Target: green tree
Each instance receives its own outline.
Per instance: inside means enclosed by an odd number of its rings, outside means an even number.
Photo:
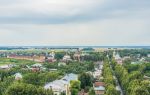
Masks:
[[[27,84],[19,83],[15,83],[11,85],[11,87],[10,85],[6,91],[6,95],[30,95],[28,94],[33,95],[36,93],[36,87],[32,85],[28,84],[30,85]]]
[[[71,82],[70,80],[71,90],[72,88],[80,90],[80,85],[81,85],[80,81],[78,81],[72,80]]]
[[[37,95],[53,95],[53,94],[52,90],[48,89],[48,90],[43,89],[45,88],[40,87],[38,88],[37,89]]]
[[[89,91],[89,95],[95,95],[95,92],[93,88],[92,87]]]
[[[37,85],[41,85],[40,78],[41,78],[43,77],[39,77],[38,74],[39,73],[29,73],[25,75],[24,74],[23,81],[25,83],[36,85],[39,86]]]
[[[65,52],[58,52],[55,54],[55,58],[58,60],[62,59],[65,54]]]
[[[92,86],[93,79],[91,75],[87,73],[82,73],[79,75],[79,79],[81,83],[81,88],[84,89],[86,88],[84,87],[91,86]]]
[[[80,89],[80,83],[81,85],[80,81],[76,81],[72,80],[74,81],[70,81],[71,91],[71,95],[77,95]]]
[[[118,95],[118,93],[113,85],[109,85],[106,91],[106,94],[104,95]]]
[[[79,90],[74,88],[72,89],[71,90],[71,95],[78,95]]]
[[[52,90],[46,90],[41,87],[37,88],[36,86],[29,84],[14,82],[16,83],[14,83],[10,86],[8,87],[5,93],[5,95],[53,95],[53,94]]]
[[[142,75],[140,71],[134,71],[130,73],[129,78],[130,81],[136,79],[142,79],[143,76]]]

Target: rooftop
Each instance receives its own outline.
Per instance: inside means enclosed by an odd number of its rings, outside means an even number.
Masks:
[[[94,85],[94,87],[105,86],[105,83],[103,82],[95,82]]]
[[[94,87],[94,90],[98,91],[96,90],[104,91],[105,89],[105,87],[101,86],[97,87]]]

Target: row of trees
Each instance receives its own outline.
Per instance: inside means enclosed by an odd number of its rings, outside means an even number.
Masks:
[[[113,59],[111,63],[116,74],[120,84],[121,84],[122,87],[125,94],[126,95],[150,95],[150,82],[146,80],[143,79],[143,70],[144,70],[142,66],[141,67],[140,69],[128,72],[128,71],[124,66],[117,64]]]
[[[24,83],[31,84],[37,86],[44,86],[45,83],[54,81],[55,80],[61,77],[62,76],[64,76],[57,72],[44,72],[46,73],[39,72],[35,72],[33,73],[28,73],[24,75],[23,80]]]
[[[7,95],[53,95],[53,94],[52,90],[45,90],[45,89],[41,87],[37,87],[33,85],[29,84],[23,83],[14,82],[13,84],[9,86],[5,92],[2,94]]]
[[[90,61],[89,62],[85,61],[86,62],[71,62],[68,64],[64,66],[58,66],[58,63],[50,63],[52,64],[46,63],[42,65],[49,69],[56,69],[61,72],[64,73],[74,73],[79,74],[83,72],[92,71],[94,70],[94,62]]]
[[[104,80],[106,89],[105,94],[106,95],[119,95],[119,93],[116,89],[116,86],[115,81],[113,77],[112,68],[111,70],[109,62],[107,59],[104,61],[103,74]]]
[[[101,62],[104,58],[104,54],[102,53],[97,52],[93,52],[88,55],[82,56],[82,58],[85,62],[85,60],[88,61],[100,61],[101,59]]]
[[[98,61],[103,60],[104,56],[103,57],[103,53],[95,52],[89,52],[88,54],[84,56],[79,56],[82,58],[79,58],[83,61]],[[58,52],[55,54],[55,58],[58,60],[62,59],[63,57],[66,53],[67,52]],[[68,52],[68,54],[71,56],[72,60],[75,52]]]
[[[121,57],[128,56],[139,56],[136,54],[140,54],[140,57],[146,57],[148,53],[149,54],[150,54],[150,50],[148,49],[125,49],[123,50],[118,50],[119,53]]]

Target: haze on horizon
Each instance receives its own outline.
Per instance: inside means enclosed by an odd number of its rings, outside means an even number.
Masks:
[[[15,45],[19,46],[24,45],[24,46],[31,45],[33,46],[38,45],[48,45],[48,46],[52,45],[54,46],[61,45],[65,46],[66,45],[150,45],[150,0],[0,0],[0,46]]]

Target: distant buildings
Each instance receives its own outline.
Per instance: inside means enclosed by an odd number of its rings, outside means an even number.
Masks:
[[[131,59],[131,57],[129,56],[125,56],[121,59],[124,60]]]
[[[119,54],[114,51],[113,56],[118,64],[122,65],[123,61]]]
[[[38,64],[33,64],[30,69],[34,72],[41,71],[45,71],[47,69],[43,67],[42,64],[36,63]]]
[[[80,57],[81,57],[80,53],[75,53],[73,57],[74,59],[75,60],[80,61]]]
[[[45,60],[47,62],[56,62],[55,55],[55,53],[53,52],[49,53],[51,54],[46,55]]]
[[[29,55],[25,55],[27,56],[23,55],[11,54],[6,57],[8,58],[21,59],[29,60],[37,62],[45,62],[45,56],[43,55],[38,55],[40,56],[36,55],[31,56]]]
[[[71,57],[67,54],[65,55],[64,56],[62,60],[63,62],[67,62],[72,61]]]

